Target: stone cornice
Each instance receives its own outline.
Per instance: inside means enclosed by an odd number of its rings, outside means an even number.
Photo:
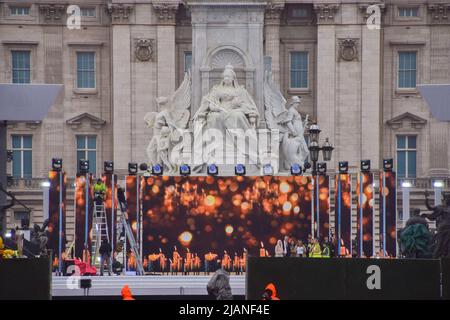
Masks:
[[[106,121],[102,119],[90,114],[86,112],[81,114],[65,121],[73,130],[75,130],[79,129],[83,121],[90,121],[90,123],[91,127],[97,130],[101,129],[106,123]]]
[[[176,14],[179,6],[178,2],[166,3],[168,2],[153,2],[152,5],[155,13],[158,19],[158,24],[175,25],[176,21]]]
[[[129,19],[129,16],[133,9],[133,5],[127,4],[117,3],[111,4],[113,3],[109,3],[106,8],[107,11],[111,18],[111,22],[114,23],[127,23]]]

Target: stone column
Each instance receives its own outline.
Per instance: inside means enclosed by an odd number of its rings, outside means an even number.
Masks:
[[[450,173],[449,158],[449,145],[450,127],[449,123],[437,121],[435,118],[431,117],[429,124],[429,147],[430,165],[428,174],[433,177],[448,177]],[[438,26],[436,25],[431,28],[430,51],[430,64],[431,68],[430,77],[430,83],[435,84],[448,83],[448,71],[450,64],[448,57],[448,52],[443,59],[443,53],[447,52],[450,45],[450,41],[448,38],[448,28],[445,26]],[[438,23],[442,19],[442,15],[440,15],[439,6],[431,6],[430,10],[434,13],[433,19],[433,23]]]
[[[321,135],[322,143],[325,138],[329,137],[331,143],[337,148],[333,153],[333,159],[339,159],[339,150],[340,146],[335,133],[336,80],[336,29],[334,22],[334,13],[338,9],[334,7],[330,8],[326,5],[317,5],[314,7],[317,14],[317,33],[318,31],[317,40],[317,93],[318,91],[317,100],[316,115],[315,116],[322,131]],[[334,168],[334,161],[329,168]]]
[[[113,112],[113,155],[116,171],[123,173],[127,172],[128,162],[133,161],[130,157],[132,154],[132,106],[131,102],[132,98],[131,93],[131,47],[131,31],[128,22],[129,13],[131,12],[133,7],[127,5],[117,4],[113,4],[108,7],[112,22],[112,74],[113,94],[112,98]]]
[[[372,169],[379,169],[381,161],[381,148],[380,143],[381,135],[380,131],[382,125],[380,121],[381,109],[380,93],[381,51],[380,29],[370,29],[363,25],[362,27],[361,46],[361,148],[361,159],[370,159]]]
[[[284,3],[272,3],[267,6],[265,14],[265,55],[272,57],[272,72],[274,83],[280,88],[280,17],[284,8]]]
[[[158,96],[167,96],[171,94],[176,90],[175,86],[176,72],[175,67],[176,63],[175,36],[176,13],[179,5],[177,1],[167,1],[165,2],[157,2],[152,4],[155,13],[157,17],[157,64],[158,86],[158,91],[157,89]]]

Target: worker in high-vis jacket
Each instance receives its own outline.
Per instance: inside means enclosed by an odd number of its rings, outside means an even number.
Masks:
[[[94,186],[94,197],[96,205],[102,205],[105,198],[106,192],[106,187],[102,180],[102,179],[99,178]]]
[[[309,257],[314,258],[321,258],[322,256],[322,251],[319,243],[317,239],[313,239],[311,248],[310,255]]]

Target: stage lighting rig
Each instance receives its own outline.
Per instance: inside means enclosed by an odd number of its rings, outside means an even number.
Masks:
[[[78,171],[80,174],[87,174],[89,171],[89,161],[84,159],[80,159],[82,160],[79,160]]]
[[[207,166],[207,174],[213,176],[217,176],[218,174],[218,168],[216,164],[211,164]]]
[[[295,175],[296,176],[301,175],[302,171],[302,167],[299,164],[295,163],[296,164],[292,164],[290,169],[291,173],[291,175]]]
[[[348,161],[340,161],[338,165],[339,172],[340,174],[344,174],[348,173],[349,166],[348,165]]]
[[[136,175],[138,171],[138,164],[133,162],[132,163],[128,163],[128,171],[129,175]]]
[[[318,174],[325,175],[327,172],[327,164],[325,162],[321,162],[317,164],[317,168]]]
[[[190,166],[186,164],[182,164],[180,167],[180,175],[185,176],[187,176],[191,174],[191,170]]]
[[[361,172],[369,172],[371,169],[371,161],[369,160],[361,160],[360,165]]]
[[[389,159],[384,159],[383,162],[383,168],[384,172],[391,172],[393,169],[393,159],[391,158]]]
[[[57,171],[61,171],[62,169],[63,160],[60,158],[52,158],[52,170]]]
[[[153,175],[157,176],[161,176],[163,173],[163,166],[159,164],[154,164],[156,165],[152,165],[151,172]]]
[[[114,171],[114,165],[113,161],[104,161],[104,172],[108,174],[112,174]]]
[[[246,173],[246,169],[244,165],[242,164],[237,164],[235,167],[235,175],[242,176],[244,176]]]
[[[271,164],[265,164],[263,167],[263,175],[272,175],[274,174],[274,170]]]

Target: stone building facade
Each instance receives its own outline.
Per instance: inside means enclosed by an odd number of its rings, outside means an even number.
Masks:
[[[185,69],[191,68],[193,79],[193,112],[198,108],[199,96],[217,80],[217,71],[228,62],[236,63],[239,81],[253,94],[258,107],[263,110],[261,90],[265,56],[270,56],[274,80],[287,98],[298,94],[303,98],[301,112],[316,120],[322,129],[321,140],[328,136],[335,149],[328,168],[335,169],[338,161],[349,161],[351,171],[357,171],[360,159],[371,159],[373,170],[382,168],[382,158],[392,158],[400,162],[406,178],[417,180],[442,179],[447,183],[450,172],[450,123],[440,122],[434,119],[415,85],[450,83],[450,3],[443,0],[391,0],[378,2],[361,0],[271,0],[224,1],[212,0],[78,0],[66,1],[38,0],[23,1],[3,0],[0,5],[0,83],[12,83],[28,73],[31,83],[64,83],[64,92],[42,123],[9,124],[8,148],[21,153],[26,147],[22,136],[31,136],[31,174],[24,174],[25,156],[22,152],[21,165],[10,163],[9,169],[22,184],[15,182],[13,188],[25,191],[28,179],[38,179],[46,176],[53,157],[63,157],[65,171],[73,178],[77,170],[77,152],[90,158],[97,174],[102,173],[103,161],[113,160],[117,171],[125,174],[129,162],[145,162],[145,150],[152,133],[143,120],[145,113],[157,110],[156,98],[171,94],[182,81]],[[81,23],[78,29],[71,18],[70,5],[77,5],[81,10]],[[367,8],[373,4],[377,7],[368,13]],[[28,52],[23,58],[18,51]]]

